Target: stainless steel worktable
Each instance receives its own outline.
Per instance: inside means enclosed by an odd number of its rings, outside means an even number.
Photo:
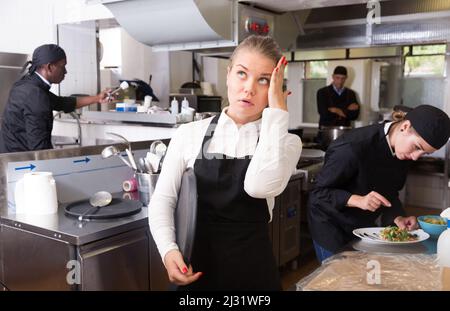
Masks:
[[[137,228],[148,226],[147,212],[148,208],[143,206],[139,213],[130,216],[117,218],[97,220],[84,220],[80,222],[77,218],[66,215],[64,209],[66,204],[58,206],[58,213],[54,215],[47,215],[27,217],[26,215],[15,214],[3,215],[0,216],[0,222],[5,225],[28,231],[75,245],[81,245],[85,244]],[[113,197],[122,197],[122,193],[115,193]]]

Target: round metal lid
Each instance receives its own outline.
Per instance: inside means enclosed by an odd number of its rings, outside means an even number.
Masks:
[[[142,203],[138,201],[119,198],[113,198],[111,203],[108,205],[103,207],[93,208],[88,199],[75,202],[68,204],[65,208],[65,213],[70,216],[77,217],[81,215],[86,219],[106,219],[123,217],[135,214],[139,212],[142,207]],[[82,215],[90,209],[92,210],[89,214]]]

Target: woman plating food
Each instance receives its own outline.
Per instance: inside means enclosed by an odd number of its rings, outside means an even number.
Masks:
[[[342,136],[330,145],[326,153],[324,166],[318,177],[316,186],[310,195],[308,205],[308,219],[317,257],[322,261],[340,250],[353,239],[352,231],[356,228],[395,225],[402,229],[412,230],[418,227],[416,217],[406,217],[398,195],[405,183],[409,163],[442,147],[448,141],[450,134],[450,120],[446,113],[439,109],[428,105],[421,105],[406,114],[404,120],[373,125],[353,130]]]

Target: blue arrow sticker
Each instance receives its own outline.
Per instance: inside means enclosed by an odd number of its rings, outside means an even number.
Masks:
[[[87,157],[85,157],[85,159],[78,160],[74,160],[73,163],[80,163],[85,162],[83,163],[87,163],[91,160]]]
[[[36,166],[32,164],[28,165],[30,166],[19,167],[15,168],[16,171],[21,170],[25,170],[29,169],[31,172]]]

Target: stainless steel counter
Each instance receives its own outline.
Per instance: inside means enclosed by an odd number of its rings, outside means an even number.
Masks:
[[[98,145],[94,146],[88,146],[75,148],[61,149],[54,149],[34,151],[13,153],[0,154],[0,216],[4,216],[9,214],[8,207],[8,202],[12,198],[8,198],[8,165],[15,162],[32,162],[44,160],[50,160],[78,158],[94,155],[99,155],[106,145]],[[134,151],[139,150],[147,150],[152,142],[152,140],[147,141],[131,142],[131,146]],[[110,180],[105,180],[101,183],[104,187]],[[123,150],[123,144],[116,144],[117,147]],[[75,198],[72,201],[83,199],[83,197]],[[163,140],[164,143],[168,144],[170,140]],[[106,162],[100,164],[107,166],[107,160]],[[83,183],[83,180],[78,180],[78,183]],[[116,193],[119,189],[112,191]],[[81,166],[78,170],[82,170]],[[132,173],[130,170],[130,176]],[[107,188],[102,190],[108,190]]]
[[[177,116],[169,113],[165,114],[153,114],[130,112],[90,111],[88,111],[83,114],[84,118],[92,120],[109,121],[134,122],[132,123],[145,123],[158,124],[161,126],[175,126],[177,123]]]
[[[28,218],[22,215],[3,215],[0,219],[0,284],[4,284],[8,290],[168,290],[167,276],[159,254],[150,233],[147,216],[148,209],[144,207],[135,215],[115,219],[103,220],[80,221],[76,218],[64,214],[64,206],[59,206],[57,214]],[[113,197],[122,197],[119,192]]]
[[[76,218],[66,215],[64,209],[65,205],[58,206],[58,213],[54,215],[30,216],[16,214],[4,215],[0,217],[0,223],[15,228],[28,231],[50,238],[59,240],[74,245],[83,245],[141,227],[148,227],[147,207],[142,207],[142,210],[138,213],[130,216],[112,219],[98,220],[86,220],[80,221]],[[112,196],[121,199],[122,193],[117,193]]]
[[[64,205],[59,206],[58,213],[53,215],[37,216],[16,215],[13,208],[8,208],[8,189],[12,187],[8,179],[11,173],[11,163],[39,163],[43,161],[49,165],[47,169],[55,172],[59,169],[75,170],[71,173],[59,175],[54,174],[55,178],[69,178],[66,191],[81,195],[81,191],[74,191],[78,186],[86,188],[89,193],[94,191],[93,179],[98,180],[104,190],[115,192],[114,188],[120,189],[117,182],[108,177],[111,169],[120,171],[121,179],[132,174],[126,166],[122,165],[116,168],[109,162],[117,160],[103,161],[99,155],[104,146],[94,146],[77,148],[5,154],[0,155],[0,169],[2,184],[0,195],[0,283],[10,290],[132,290],[167,289],[167,277],[159,255],[151,237],[147,217],[147,208],[143,207],[139,213],[123,218],[79,222],[77,219],[64,214]],[[152,141],[132,143],[133,151],[137,153],[148,148]],[[73,160],[84,158],[90,154],[89,168],[82,166],[78,167]],[[63,202],[73,202],[64,199],[63,191],[58,193],[58,197]],[[74,198],[75,201],[86,197]]]

